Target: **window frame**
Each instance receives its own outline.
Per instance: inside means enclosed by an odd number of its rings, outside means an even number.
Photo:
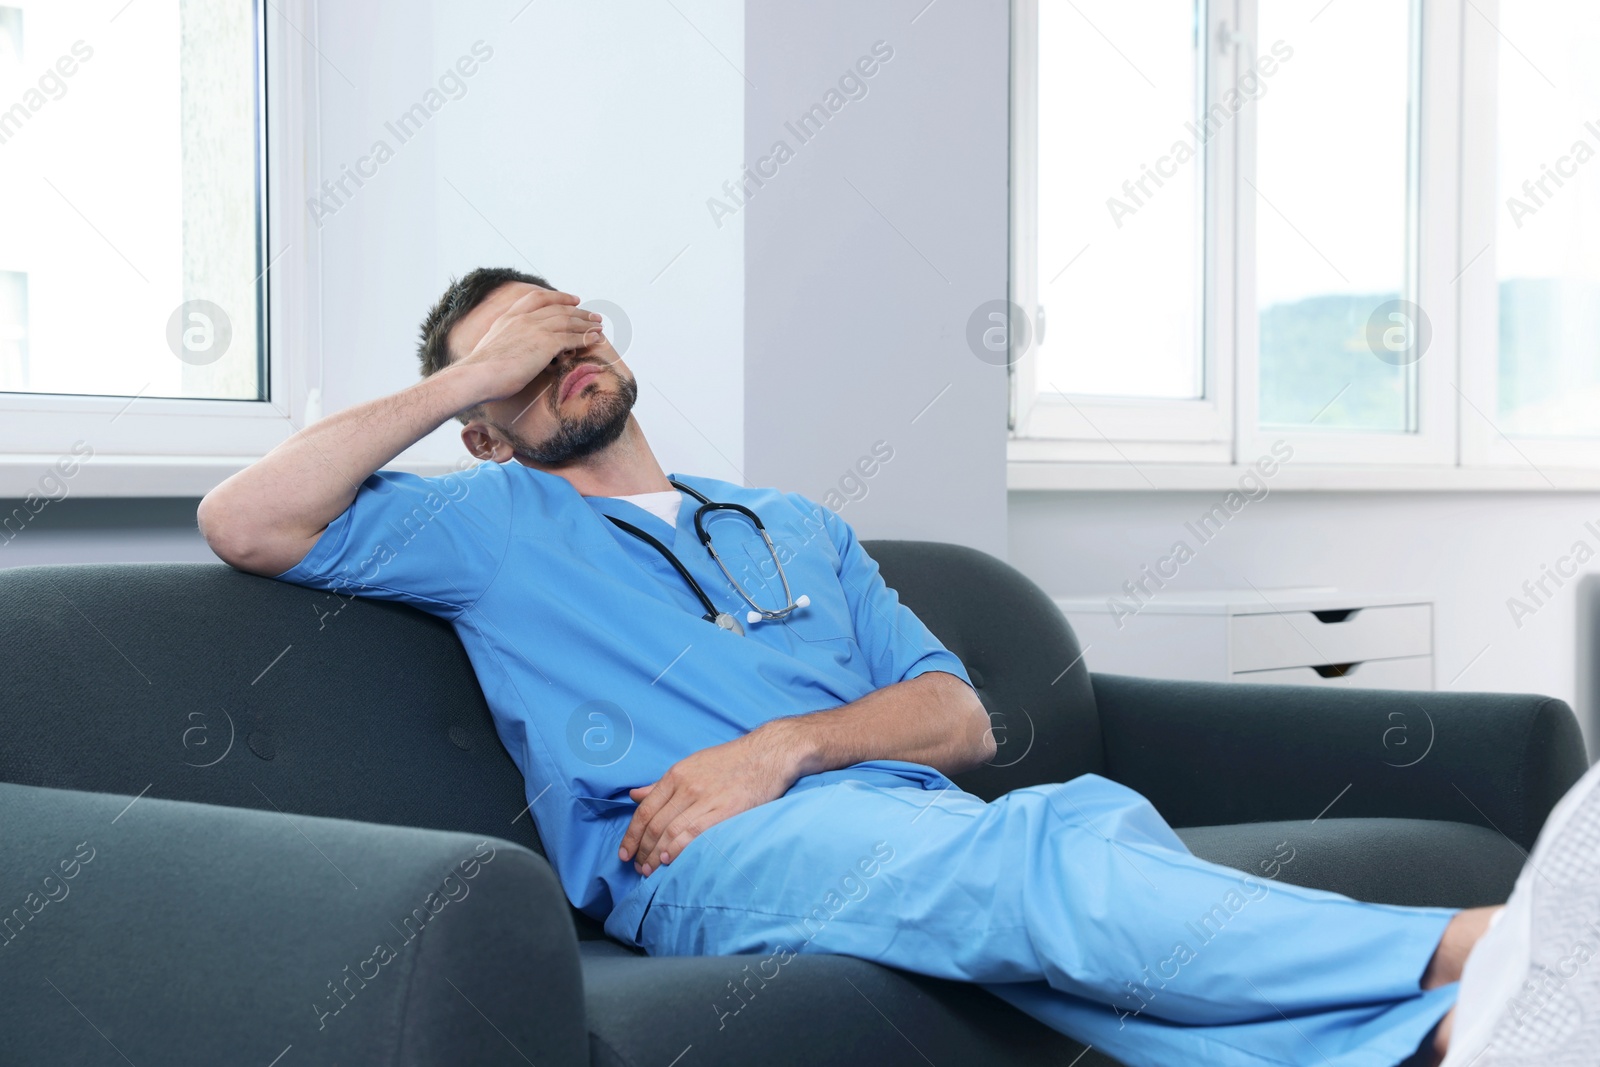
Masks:
[[[1512,436],[1503,433],[1495,420],[1499,410],[1499,282],[1495,249],[1503,206],[1499,201],[1498,114],[1499,63],[1505,56],[1496,28],[1501,6],[1499,0],[1472,0],[1482,14],[1463,19],[1463,59],[1475,77],[1463,79],[1462,194],[1462,248],[1469,258],[1476,250],[1485,249],[1462,275],[1462,332],[1461,417],[1463,462],[1480,467],[1519,469],[1560,484],[1556,470],[1600,469],[1600,438]]]
[[[1013,428],[1028,427],[1028,434],[1013,433],[1013,449],[1078,460],[1199,458],[1226,463],[1231,457],[1234,394],[1232,362],[1209,357],[1232,346],[1233,316],[1210,314],[1214,289],[1218,300],[1232,297],[1232,242],[1212,240],[1212,235],[1232,232],[1234,203],[1216,193],[1232,183],[1237,123],[1230,122],[1205,146],[1206,193],[1202,219],[1207,279],[1202,279],[1203,398],[1188,400],[1160,400],[1062,396],[1040,390],[1037,351],[1031,344],[1012,356]],[[1038,110],[1037,103],[1037,0],[1013,0],[1012,175],[1010,300],[1022,309],[1035,309],[1040,284],[1036,250]],[[1231,18],[1239,0],[1208,0],[1206,8],[1205,85],[1213,97],[1232,83],[1232,62],[1216,62],[1209,51]]]
[[[0,393],[0,497],[21,497],[36,490],[39,477],[81,440],[93,451],[71,483],[72,494],[86,496],[149,496],[200,495],[320,416],[322,364],[319,340],[320,242],[303,205],[312,193],[309,177],[318,173],[317,144],[318,57],[314,45],[292,26],[315,26],[315,0],[255,0],[258,220],[264,275],[258,282],[267,367],[267,400],[233,400],[26,393]]]
[[[1238,180],[1227,186],[1235,227],[1210,237],[1227,251],[1208,250],[1208,263],[1228,273],[1232,294],[1214,285],[1205,313],[1235,320],[1234,345],[1207,352],[1208,363],[1228,363],[1233,371],[1233,419],[1224,442],[1170,439],[1158,445],[1134,431],[1122,437],[1110,430],[1095,440],[1062,432],[1031,417],[1041,406],[1027,352],[1013,363],[1014,415],[1008,449],[1008,487],[1015,489],[1199,488],[1227,484],[1278,440],[1293,444],[1295,459],[1279,483],[1307,489],[1592,489],[1600,484],[1600,439],[1507,438],[1492,421],[1497,410],[1498,298],[1493,246],[1497,224],[1496,105],[1498,0],[1472,0],[1487,18],[1471,15],[1459,0],[1419,0],[1416,87],[1420,128],[1413,145],[1414,296],[1429,316],[1434,335],[1428,354],[1417,362],[1416,432],[1403,434],[1259,427],[1254,260],[1238,250],[1254,248],[1255,198]],[[1013,259],[1013,301],[1028,309],[1032,292],[1026,257],[1032,254],[1034,147],[1026,138],[1038,108],[1028,66],[1036,63],[1035,0],[1014,0],[1013,156]],[[1230,78],[1257,43],[1257,0],[1231,0],[1241,39],[1230,55],[1211,58]],[[1252,174],[1257,118],[1251,104],[1230,125],[1238,175]],[[1126,401],[1154,420],[1171,401]],[[1101,426],[1138,427],[1133,417]],[[1208,19],[1215,35],[1219,23],[1217,4]]]
[[[1259,391],[1255,388],[1260,362],[1258,339],[1259,309],[1255,305],[1255,264],[1253,256],[1239,256],[1239,303],[1233,311],[1240,325],[1236,355],[1240,385],[1236,432],[1239,462],[1249,463],[1281,439],[1291,445],[1299,463],[1453,465],[1456,461],[1456,394],[1453,388],[1454,359],[1428,356],[1455,352],[1456,299],[1450,279],[1457,274],[1457,149],[1460,113],[1455,91],[1459,81],[1459,6],[1419,0],[1413,7],[1412,30],[1416,37],[1411,84],[1415,107],[1411,120],[1408,196],[1409,260],[1406,298],[1418,304],[1429,317],[1433,332],[1428,353],[1411,365],[1416,393],[1415,432],[1403,433],[1262,426],[1257,422]],[[1253,248],[1258,198],[1238,192],[1239,247]],[[1253,104],[1240,113],[1242,173],[1252,174],[1257,118]],[[1241,50],[1257,46],[1257,0],[1244,0]]]

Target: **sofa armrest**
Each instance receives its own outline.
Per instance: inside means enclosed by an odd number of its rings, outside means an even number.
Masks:
[[[589,1059],[579,955],[566,900],[547,862],[525,848],[494,838],[190,803],[0,783],[0,1028],[10,1063],[270,1063],[293,1047],[283,1063],[586,1065]]]
[[[1589,766],[1575,716],[1563,701],[1536,695],[1420,692],[1175,681],[1095,674],[1091,679],[1102,726],[1107,776],[1145,794],[1173,826],[1197,826],[1319,817],[1395,817],[1458,821],[1497,830],[1524,849],[1530,848],[1553,805]]]

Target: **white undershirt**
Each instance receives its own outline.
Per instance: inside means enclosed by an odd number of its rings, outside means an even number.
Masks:
[[[632,503],[659,517],[675,529],[682,496],[681,492],[674,490],[619,496],[614,498]]]

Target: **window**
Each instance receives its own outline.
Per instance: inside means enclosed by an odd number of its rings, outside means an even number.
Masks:
[[[1012,422],[1036,438],[1076,440],[1090,458],[1115,459],[1121,440],[1147,441],[1149,447],[1209,447],[1210,458],[1226,460],[1232,407],[1232,363],[1216,355],[1231,345],[1232,322],[1212,309],[1232,290],[1216,256],[1228,254],[1211,236],[1231,224],[1231,205],[1216,193],[1232,179],[1232,114],[1208,112],[1208,101],[1221,95],[1224,72],[1208,45],[1212,5],[1202,0],[1152,0],[1135,6],[1110,0],[1076,0],[1070,5],[1017,0],[1013,22],[1014,99],[1012,125],[1014,167],[1011,349],[1018,382]]]
[[[1250,464],[1279,438],[1293,445],[1296,465],[1347,472],[1340,485],[1561,485],[1552,469],[1572,468],[1571,484],[1600,485],[1600,162],[1600,71],[1589,61],[1600,42],[1600,8],[1586,0],[1335,0],[1201,0],[1130,5],[1088,0],[1062,5],[1013,0],[1013,183],[1012,484],[1108,485],[1096,467],[1233,468]],[[1129,474],[1114,483],[1148,488],[1152,481]]]
[[[15,348],[0,360],[0,392],[259,400],[264,396],[261,277],[256,18],[250,2],[187,3],[145,0],[114,15],[90,5],[33,2],[0,8],[0,154],[0,198],[9,208],[0,236],[0,337]]]
[[[1600,21],[1592,4],[1569,0],[1521,0],[1502,6],[1498,20],[1501,31],[1525,52],[1504,51],[1498,69],[1498,202],[1495,243],[1498,290],[1498,422],[1509,435],[1541,437],[1593,437],[1600,433],[1600,171],[1588,167],[1600,144],[1594,123],[1600,116],[1600,72],[1591,60],[1600,41]]]
[[[0,368],[0,496],[24,496],[61,456],[92,454],[71,489],[82,495],[199,495],[317,415],[322,378],[317,335],[320,240],[303,207],[319,169],[314,131],[318,56],[299,26],[313,25],[312,0],[91,0],[70,4],[40,0],[0,0]]]
[[[1600,418],[1592,406],[1600,396],[1600,322],[1594,301],[1600,286],[1600,177],[1591,164],[1600,146],[1600,80],[1584,52],[1600,41],[1600,8],[1574,0],[1531,0],[1494,4],[1473,0],[1461,23],[1463,64],[1468,76],[1462,114],[1462,250],[1460,376],[1462,391],[1461,452],[1463,464],[1528,471],[1545,487],[1585,480],[1573,472],[1600,470]]]
[[[1283,0],[1263,0],[1258,19],[1257,50],[1279,59],[1267,91],[1256,97],[1255,168],[1243,191],[1255,199],[1255,259],[1259,416],[1262,426],[1341,428],[1405,433],[1416,428],[1415,363],[1407,358],[1414,328],[1407,306],[1415,301],[1413,112],[1416,68],[1413,11],[1397,0],[1342,0],[1307,20],[1318,8]],[[1376,314],[1378,339],[1394,346],[1375,359],[1366,328]],[[1354,56],[1361,56],[1357,76],[1351,76]]]
[[[1201,5],[1194,0],[1147,0],[1140,4],[1103,0],[1043,5],[1039,11],[1039,48],[1052,59],[1039,68],[1039,323],[1048,324],[1036,339],[1041,385],[1056,392],[1086,396],[1197,399],[1204,395],[1200,253],[1204,228],[1204,168],[1187,152],[1179,159],[1151,160],[1150,151],[1204,121],[1199,105],[1206,53],[1198,46]],[[1121,55],[1093,27],[1126,44]],[[1103,234],[1109,213],[1116,240]],[[1103,106],[1108,87],[1118,106]]]

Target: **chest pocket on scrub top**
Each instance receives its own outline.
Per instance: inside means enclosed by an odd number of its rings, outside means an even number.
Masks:
[[[769,525],[768,531],[788,579],[791,596],[809,595],[810,602],[780,621],[762,621],[753,626],[780,628],[808,643],[855,639],[854,624],[835,567],[837,556],[825,530],[800,529],[784,522],[779,529]],[[758,531],[748,522],[736,518],[732,521],[707,527],[728,570],[762,608],[775,609],[787,602],[770,550]],[[748,607],[732,590],[728,591],[740,602],[740,618]]]

